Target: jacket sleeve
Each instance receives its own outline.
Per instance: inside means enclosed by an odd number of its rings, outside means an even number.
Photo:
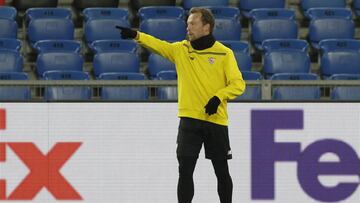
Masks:
[[[134,41],[136,41],[142,46],[150,50],[151,51],[156,53],[166,58],[172,62],[175,63],[175,56],[176,44],[178,43],[170,43],[166,41],[161,40],[150,35],[140,32],[138,32],[138,38]]]
[[[228,51],[230,52],[227,52],[227,57],[225,61],[224,62],[224,69],[226,80],[226,87],[219,90],[218,91],[215,95],[216,96],[222,101],[226,100],[230,100],[235,98],[240,95],[245,91],[246,85],[244,79],[243,81],[242,75],[238,67],[236,60],[232,51]]]

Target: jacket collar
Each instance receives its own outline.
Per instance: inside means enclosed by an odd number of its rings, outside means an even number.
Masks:
[[[192,41],[190,41],[192,47],[196,50],[202,50],[212,47],[215,42],[215,39],[212,34],[210,34],[205,36],[204,36]]]

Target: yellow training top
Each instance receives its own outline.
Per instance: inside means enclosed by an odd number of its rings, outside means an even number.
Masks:
[[[202,50],[197,50],[193,49],[189,41],[185,40],[179,42],[171,43],[166,42],[144,33],[138,32],[137,42],[144,47],[166,58],[175,64],[178,77],[178,106],[179,110],[178,117],[189,117],[227,126],[228,125],[227,100],[235,98],[244,92],[245,88],[245,83],[240,72],[232,50],[217,41],[216,41],[212,47]],[[205,113],[205,106],[212,96],[217,96],[221,101],[216,114],[210,116]]]

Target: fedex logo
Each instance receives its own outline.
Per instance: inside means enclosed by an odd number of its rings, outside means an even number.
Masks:
[[[359,182],[339,182],[335,187],[326,187],[322,185],[318,178],[319,175],[355,175],[360,177],[360,160],[355,150],[348,144],[342,141],[333,139],[325,139],[316,141],[311,144],[301,151],[300,143],[292,142],[287,143],[283,142],[279,143],[274,140],[274,133],[276,129],[304,129],[303,110],[255,110],[251,112],[251,132],[252,174],[251,178],[252,186],[252,198],[257,199],[270,200],[274,199],[274,194],[275,176],[274,172],[275,168],[275,163],[280,161],[287,162],[292,161],[297,163],[297,178],[303,190],[311,197],[317,200],[327,202],[337,202],[348,198],[355,192],[359,185]],[[326,153],[333,153],[339,158],[339,162],[320,162],[320,157]]]
[[[0,165],[6,161],[6,153],[7,148],[13,151],[29,170],[30,172],[14,190],[7,196],[6,185],[6,180],[0,178],[0,200],[32,200],[39,193],[41,189],[45,188],[58,200],[82,200],[82,197],[60,172],[60,170],[80,146],[81,142],[68,142],[56,143],[47,154],[43,154],[34,143],[26,142],[0,142]],[[6,113],[4,109],[0,109],[0,129],[6,129]]]

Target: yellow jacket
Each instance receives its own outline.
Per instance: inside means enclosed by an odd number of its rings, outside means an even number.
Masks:
[[[144,47],[166,58],[175,64],[178,77],[178,106],[179,110],[178,117],[189,117],[227,126],[228,125],[227,100],[235,98],[243,93],[245,89],[245,83],[240,72],[232,50],[223,45],[217,41],[212,47],[202,50],[194,50],[189,41],[185,40],[179,42],[171,43],[160,40],[150,35],[144,33],[138,32],[137,42]],[[205,113],[205,106],[212,96],[217,96],[221,101],[217,113],[210,116]]]

